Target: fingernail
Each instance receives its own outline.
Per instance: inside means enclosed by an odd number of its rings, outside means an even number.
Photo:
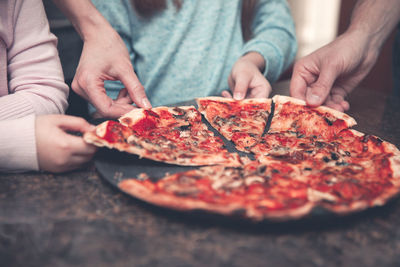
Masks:
[[[234,99],[237,100],[242,100],[244,98],[244,94],[241,92],[235,92],[234,95]]]
[[[313,104],[317,104],[319,103],[321,98],[320,97],[320,96],[314,94],[310,94],[307,99],[309,103]]]
[[[150,109],[152,107],[148,99],[146,98],[142,100],[143,107],[146,109]]]

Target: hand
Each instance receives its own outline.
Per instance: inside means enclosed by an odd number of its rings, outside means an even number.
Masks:
[[[290,94],[294,97],[302,99],[306,101],[308,105],[313,106],[325,105],[332,108],[343,112],[349,109],[349,104],[345,99],[348,94],[356,87],[369,72],[375,63],[379,54],[379,48],[374,46],[368,45],[371,43],[356,32],[353,33],[345,33],[329,44],[319,49],[313,53],[301,59],[295,64],[290,86]]]
[[[118,34],[112,28],[104,27],[100,33],[91,36],[85,40],[81,57],[72,85],[72,89],[78,94],[89,101],[94,105],[101,117],[105,117],[114,118],[118,117],[134,108],[131,104],[133,102],[139,107],[148,108],[152,108],[143,88],[133,69],[126,46]],[[125,98],[130,98],[132,101],[120,101],[109,98],[104,87],[104,80],[120,80],[125,86],[128,93]]]
[[[271,85],[263,75],[260,69],[263,69],[265,67],[265,63],[263,57],[259,54],[255,52],[251,52],[241,57],[233,66],[230,76],[229,75],[228,82],[231,92],[233,92],[233,96],[236,100],[240,100],[246,98],[264,98],[268,97],[272,90]],[[232,94],[227,91],[223,91],[221,95],[224,97],[232,98]]]
[[[40,170],[55,172],[63,172],[75,169],[80,167],[91,159],[97,148],[86,143],[85,143],[82,137],[75,136],[67,133],[67,131],[83,132],[92,130],[93,126],[86,122],[84,119],[76,117],[63,115],[48,115],[37,117],[35,123],[36,141],[39,165]]]

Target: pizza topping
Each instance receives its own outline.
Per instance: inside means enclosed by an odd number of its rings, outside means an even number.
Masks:
[[[107,127],[104,135],[102,138],[108,142],[112,143],[123,142],[125,141],[126,136],[130,134],[130,130],[126,127],[114,121],[110,121],[107,123]]]
[[[308,188],[307,191],[307,195],[309,200],[314,202],[325,201],[333,202],[337,201],[337,197],[331,194],[324,192],[319,191],[311,188]]]
[[[329,154],[331,155],[331,159],[336,161],[337,160],[339,159],[338,155],[336,153],[332,152]]]
[[[322,158],[324,162],[328,163],[330,160],[327,156],[325,156]]]
[[[193,107],[159,107],[148,110],[136,109],[120,118],[120,122],[109,122],[95,131],[95,137],[101,140],[98,144],[136,153],[142,157],[175,164],[213,165],[175,174],[168,175],[160,180],[141,173],[133,186],[127,186],[124,179],[120,188],[152,203],[182,209],[204,209],[227,214],[237,214],[259,220],[264,218],[299,217],[307,213],[315,206],[321,206],[337,212],[345,212],[383,203],[388,198],[399,191],[400,183],[397,174],[393,174],[394,156],[398,151],[379,138],[372,135],[366,135],[350,129],[355,123],[350,117],[323,107],[317,108],[307,107],[303,102],[283,97],[274,98],[275,108],[270,129],[266,131],[267,122],[271,111],[272,100],[249,100],[239,101],[214,97],[198,99],[199,110],[216,130],[235,144],[237,149],[254,154],[256,160],[242,159],[237,155],[227,151],[222,140],[214,135],[201,120],[201,114]]]

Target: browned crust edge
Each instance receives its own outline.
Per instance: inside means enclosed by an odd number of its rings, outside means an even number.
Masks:
[[[347,127],[350,128],[356,125],[357,124],[356,120],[352,117],[344,113],[325,106],[320,106],[313,109],[322,113],[328,113],[335,117],[335,118],[340,119],[346,122]],[[279,95],[275,95],[272,99],[276,106],[275,107],[275,113],[279,113],[280,107],[284,104],[289,102],[298,105],[302,106],[306,106],[306,102],[302,100],[295,98],[287,96]]]
[[[272,211],[267,213],[263,213],[255,209],[236,203],[228,205],[224,204],[213,204],[207,203],[201,200],[186,199],[168,194],[156,192],[145,186],[142,183],[135,179],[125,179],[118,184],[118,187],[124,192],[140,200],[159,206],[181,211],[188,211],[201,210],[217,214],[231,216],[237,214],[237,211],[245,211],[243,216],[254,221],[260,221],[266,219],[274,221],[285,221],[291,219],[295,219],[303,217],[311,211],[315,205],[315,203],[309,202],[298,208],[290,210],[280,211]]]

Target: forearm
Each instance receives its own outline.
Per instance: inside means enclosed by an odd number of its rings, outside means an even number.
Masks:
[[[96,35],[97,35],[99,30],[105,31],[110,30],[114,32],[111,26],[108,22],[96,8],[90,0],[82,0],[78,1],[74,0],[52,0],[58,7],[68,18],[71,22],[76,30],[84,41],[91,38]]]
[[[350,25],[347,31],[349,33],[357,33],[369,46],[379,50],[385,41],[399,21],[400,17],[400,0],[359,0],[354,8]]]
[[[277,80],[281,73],[290,65],[294,58],[297,49],[294,25],[287,2],[282,0],[278,1],[274,1],[260,0],[257,9],[253,22],[252,31],[254,36],[249,41],[245,43],[242,50],[243,54],[253,51],[257,52],[263,56],[265,60],[264,74],[267,79],[272,82]]]
[[[8,60],[7,68],[8,88],[9,94],[0,98],[0,119],[10,119],[17,118],[31,114],[64,113],[67,107],[68,87],[65,83],[56,45],[57,45],[56,37],[50,33],[48,24],[42,3],[40,0],[34,1],[20,1],[21,5],[16,10],[13,35],[14,41],[8,48],[7,54]]]
[[[37,158],[37,153],[35,135],[35,115],[30,115],[18,119],[10,120],[0,120],[0,129],[8,129],[0,134],[0,172],[17,172],[33,170],[38,170],[39,168]]]

